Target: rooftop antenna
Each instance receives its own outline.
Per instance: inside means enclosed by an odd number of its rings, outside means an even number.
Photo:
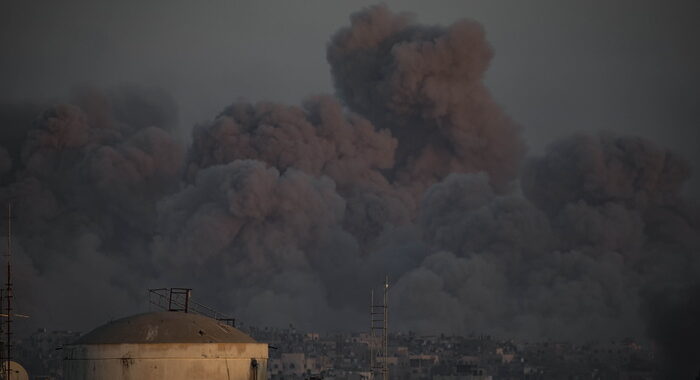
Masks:
[[[370,340],[369,344],[370,350],[370,366],[371,378],[374,380],[382,379],[383,380],[388,380],[388,297],[389,281],[387,275],[385,279],[383,294],[383,303],[380,305],[375,305],[374,294],[374,289],[371,290],[370,313]],[[378,358],[382,358],[382,362],[378,364]]]
[[[12,301],[14,297],[13,291],[11,257],[12,241],[12,203],[8,201],[7,208],[7,232],[6,241],[7,241],[5,257],[6,257],[6,279],[5,288],[0,288],[0,317],[5,318],[4,332],[0,322],[0,339],[4,338],[0,350],[0,364],[2,375],[0,378],[10,380],[12,372],[11,364],[12,358],[12,336],[13,334],[11,329],[13,321],[12,317],[29,318],[28,315],[13,313],[13,308]]]

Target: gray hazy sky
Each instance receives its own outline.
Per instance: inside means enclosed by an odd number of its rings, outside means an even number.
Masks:
[[[179,104],[181,126],[184,132],[195,122],[213,118],[224,106],[237,99],[268,100],[297,104],[307,95],[333,92],[324,48],[336,29],[347,24],[349,14],[375,2],[369,1],[94,1],[17,1],[4,5],[0,18],[0,101],[64,98],[77,83],[107,87],[126,82],[160,87],[170,92]],[[695,172],[700,165],[698,150],[700,113],[700,1],[621,1],[521,1],[386,1],[392,10],[414,12],[421,23],[446,25],[460,18],[471,18],[483,23],[496,54],[486,82],[508,113],[523,126],[530,149],[536,152],[554,139],[579,131],[609,130],[642,136],[678,150],[692,161]]]

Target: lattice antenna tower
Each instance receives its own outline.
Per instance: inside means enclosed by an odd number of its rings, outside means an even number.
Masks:
[[[370,355],[370,371],[372,379],[376,380],[380,379],[384,380],[388,380],[388,297],[389,283],[388,276],[386,276],[383,291],[383,301],[381,305],[375,304],[374,293],[373,288],[370,293],[370,339],[369,343]],[[381,357],[381,363],[377,360]]]

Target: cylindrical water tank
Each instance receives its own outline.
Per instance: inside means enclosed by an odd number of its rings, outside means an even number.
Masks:
[[[21,365],[14,361],[10,361],[9,364],[10,371],[9,380],[30,380],[27,372]],[[2,363],[0,370],[3,372],[0,374],[0,378],[4,379],[6,376],[6,364]]]
[[[267,378],[268,345],[257,342],[240,330],[210,318],[195,314],[179,312],[156,312],[136,315],[111,322],[88,333],[72,344],[64,347],[64,379],[69,380],[136,380],[141,379],[162,380],[220,380],[263,380]]]

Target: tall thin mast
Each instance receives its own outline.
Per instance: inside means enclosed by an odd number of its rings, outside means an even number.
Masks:
[[[3,377],[0,377],[0,379],[4,379],[5,373],[5,353],[4,330],[3,323],[0,323],[0,372]],[[4,300],[5,290],[3,286],[0,290],[0,314],[3,314],[4,310]]]
[[[385,279],[384,290],[384,311],[383,342],[383,351],[384,355],[383,366],[383,380],[388,380],[388,291],[389,285],[388,274]]]
[[[11,248],[12,242],[11,238],[12,234],[11,224],[12,216],[12,204],[8,202],[7,211],[7,248],[6,252],[7,264],[7,272],[5,293],[6,305],[6,342],[5,369],[5,379],[10,379],[11,372],[10,363],[12,356],[12,345],[11,341],[12,337],[11,329],[12,319],[12,300],[13,296],[11,270]]]
[[[370,325],[369,348],[370,374],[373,374],[375,365],[374,348],[375,341],[374,324],[374,291],[373,288],[370,292]]]

